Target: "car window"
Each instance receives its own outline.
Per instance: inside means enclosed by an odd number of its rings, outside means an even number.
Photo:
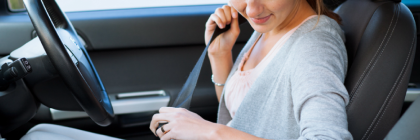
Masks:
[[[134,8],[155,7],[179,6],[194,5],[220,4],[227,3],[228,0],[56,0],[59,4],[62,9],[67,12],[76,11],[86,11],[99,10],[120,9]]]
[[[59,4],[63,11],[67,12],[84,11],[106,10],[117,9],[142,8],[149,7],[160,7],[177,6],[198,5],[219,4],[223,4],[228,2],[228,0],[55,0]],[[25,11],[22,0],[8,0],[9,7],[10,11],[15,12]]]
[[[402,4],[403,3],[407,5],[420,5],[420,0],[402,0]]]
[[[62,10],[67,12],[82,11],[106,10],[117,9],[140,8],[151,7],[157,7],[178,6],[197,5],[218,4],[222,4],[227,3],[228,0],[56,0],[62,9]],[[23,0],[8,0],[9,9],[15,12],[24,11]],[[420,0],[402,0],[403,3],[407,5],[420,5]]]

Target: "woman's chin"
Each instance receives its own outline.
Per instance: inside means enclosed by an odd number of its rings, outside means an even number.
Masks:
[[[272,30],[270,29],[272,28],[270,28],[265,25],[251,25],[254,30],[260,33],[266,33]]]

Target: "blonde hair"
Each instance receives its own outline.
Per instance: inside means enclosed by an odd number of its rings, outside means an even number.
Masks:
[[[342,24],[341,21],[341,20],[340,16],[329,9],[327,7],[324,3],[323,0],[306,0],[312,8],[318,15],[318,19],[319,21],[319,16],[321,15],[325,15],[331,18],[332,19],[334,19],[338,24]]]
[[[317,25],[319,21],[320,15],[325,15],[333,19],[339,24],[341,24],[341,20],[340,16],[329,9],[327,7],[324,3],[323,0],[306,0],[308,3],[317,14],[318,16],[318,20],[316,25],[315,26]],[[294,7],[290,14],[289,15],[280,26],[280,28],[283,28],[289,24],[296,15],[297,11],[298,11],[301,0],[296,0],[295,3]]]

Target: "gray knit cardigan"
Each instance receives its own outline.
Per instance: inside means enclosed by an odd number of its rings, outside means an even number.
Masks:
[[[223,91],[219,107],[218,119],[218,123],[225,124],[232,120],[231,127],[262,138],[271,139],[297,139],[301,140],[312,139],[353,139],[348,130],[348,125],[346,111],[345,107],[349,100],[349,95],[343,83],[347,70],[347,55],[344,43],[345,38],[343,32],[337,23],[333,19],[322,15],[319,19],[315,17],[308,20],[297,29],[282,47],[255,81],[244,98],[233,119],[230,115],[226,107]],[[237,69],[240,61],[245,53],[249,50],[251,46],[256,40],[260,33],[255,32],[251,37],[245,46],[234,64],[227,81],[228,83],[230,78]]]

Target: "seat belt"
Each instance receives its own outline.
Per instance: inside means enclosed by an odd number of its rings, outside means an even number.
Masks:
[[[170,106],[172,107],[189,109],[192,96],[196,86],[201,70],[208,48],[213,41],[221,34],[229,30],[231,26],[230,25],[226,25],[225,29],[221,29],[217,26],[210,39],[209,42],[202,53],[200,57],[189,76],[186,82],[183,86],[177,97],[174,102]],[[238,24],[241,25],[241,24],[246,22],[247,21],[244,17],[239,14],[238,15]],[[156,131],[161,127],[166,124],[168,124],[168,122],[160,122],[157,128],[156,127]]]
[[[207,52],[208,48],[213,41],[215,39],[221,34],[229,30],[230,29],[230,25],[226,25],[225,29],[221,29],[217,26],[212,35],[207,46],[205,48],[197,62],[189,76],[186,82],[183,86],[177,97],[173,103],[172,103],[171,107],[182,108],[189,109],[192,96],[198,80],[203,63]],[[244,17],[239,14],[238,15],[238,21],[239,25],[246,22],[247,21]]]

